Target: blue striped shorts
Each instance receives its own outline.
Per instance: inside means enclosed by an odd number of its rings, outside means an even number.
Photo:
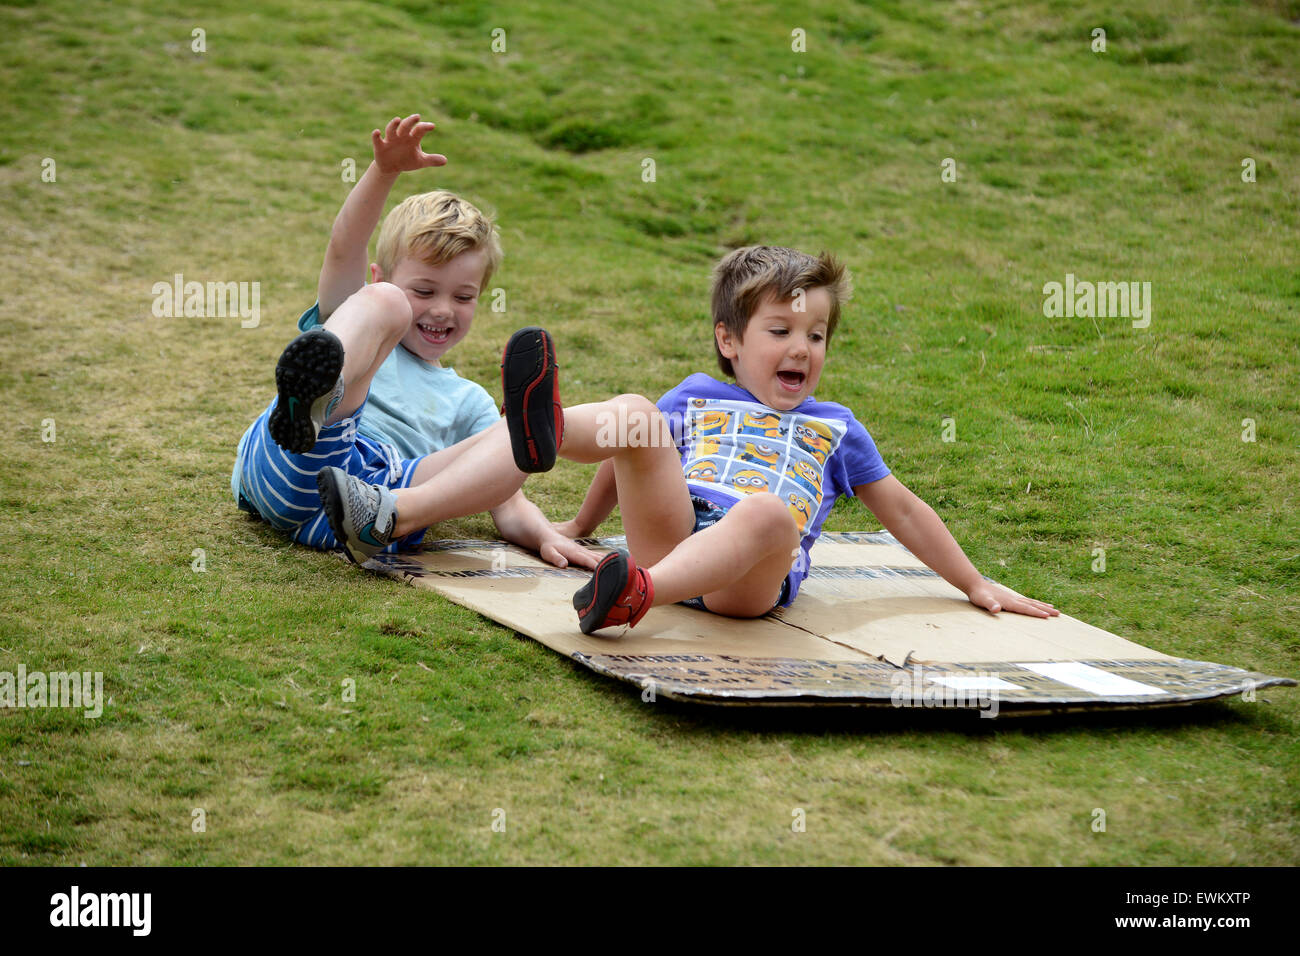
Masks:
[[[276,403],[274,399],[240,441],[243,448],[239,481],[239,505],[278,529],[288,532],[295,542],[326,551],[340,547],[330,527],[318,491],[316,476],[324,467],[335,466],[368,483],[395,489],[408,487],[420,459],[401,459],[393,446],[372,440],[356,432],[363,408],[351,417],[323,427],[311,452],[295,455],[279,447],[270,436],[266,422]],[[409,550],[421,543],[425,528],[392,542],[385,551]]]

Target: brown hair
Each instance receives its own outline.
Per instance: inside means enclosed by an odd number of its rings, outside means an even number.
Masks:
[[[498,232],[492,219],[467,201],[444,189],[411,196],[390,211],[380,230],[376,252],[376,261],[385,276],[390,277],[398,261],[412,257],[432,266],[441,265],[466,252],[481,250],[486,254],[486,267],[480,287],[480,292],[501,263],[503,255]]]
[[[789,248],[766,246],[750,246],[734,250],[722,259],[714,270],[712,284],[712,317],[714,327],[720,324],[738,340],[742,340],[749,320],[763,300],[770,296],[780,300],[791,299],[801,290],[806,292],[818,287],[827,289],[831,302],[826,337],[827,347],[837,325],[841,304],[851,297],[851,277],[844,266],[829,253],[823,252],[816,257]],[[720,353],[715,334],[714,346],[720,368],[725,375],[734,377],[732,362]]]

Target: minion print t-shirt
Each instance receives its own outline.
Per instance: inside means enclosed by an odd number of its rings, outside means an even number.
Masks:
[[[784,500],[801,533],[801,548],[792,565],[787,605],[792,602],[809,567],[808,555],[825,519],[840,495],[852,496],[854,487],[874,482],[890,474],[867,430],[845,406],[810,398],[791,411],[777,411],[759,403],[752,394],[738,385],[720,382],[705,374],[691,375],[656,403],[669,422],[680,453],[689,491],[727,510],[745,495],[769,491]]]

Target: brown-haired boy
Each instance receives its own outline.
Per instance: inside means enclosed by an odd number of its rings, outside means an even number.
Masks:
[[[589,534],[618,504],[629,546],[606,557],[573,600],[584,633],[619,624],[635,625],[651,606],[679,602],[734,617],[753,617],[792,603],[809,568],[808,554],[837,497],[855,495],[899,541],[980,607],[1046,617],[1059,613],[1052,605],[1025,597],[981,577],[934,511],[890,474],[867,431],[846,407],[814,398],[843,300],[849,296],[850,280],[843,267],[828,255],[814,257],[786,248],[756,246],[732,251],[715,269],[712,298],[715,350],[721,371],[737,380],[733,385],[700,373],[689,377],[653,405],[636,395],[616,399],[619,422],[643,416],[655,422],[643,447],[618,446],[605,455],[564,445],[559,453],[582,460],[606,458],[575,520],[559,527],[575,537]],[[566,410],[566,421],[576,437],[574,410]]]

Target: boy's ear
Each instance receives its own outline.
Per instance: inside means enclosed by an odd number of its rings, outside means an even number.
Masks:
[[[371,263],[369,269],[372,283],[376,283],[385,281],[382,271],[377,263]]]
[[[718,350],[722,356],[730,360],[737,358],[737,352],[732,334],[727,328],[724,323],[716,323],[714,329]]]

